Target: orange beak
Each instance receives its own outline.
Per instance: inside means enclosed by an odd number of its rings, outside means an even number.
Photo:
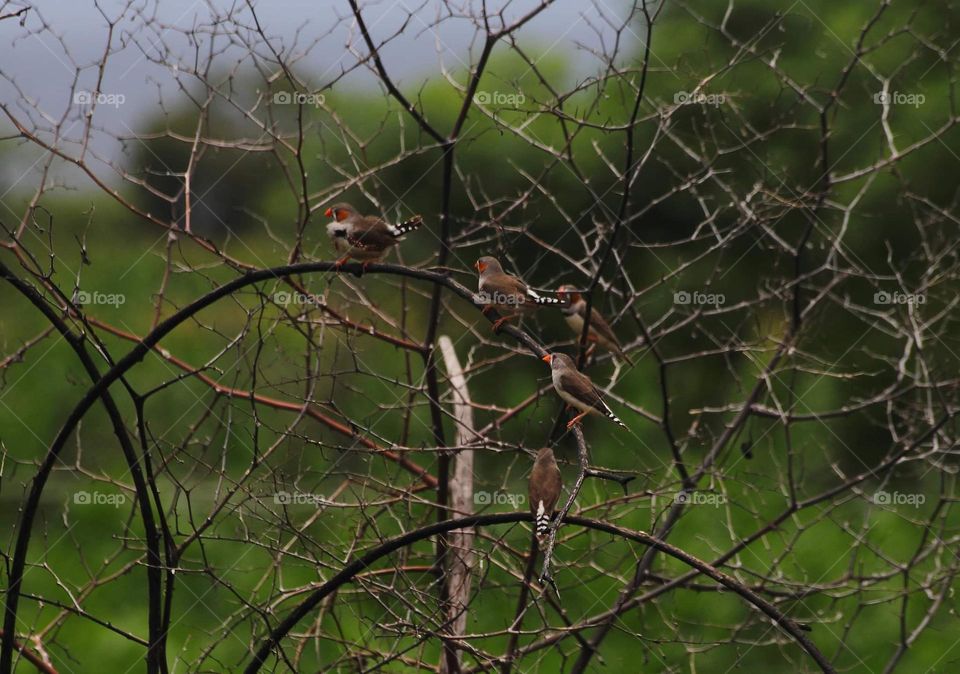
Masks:
[[[553,356],[550,354],[546,354],[540,359],[543,361],[551,364]]]
[[[333,215],[332,208],[327,208],[324,213],[325,216],[328,217],[332,217]]]
[[[475,264],[474,266],[477,270],[477,271],[481,273],[485,270],[487,265],[486,265],[482,263],[478,260]]]
[[[566,291],[561,290],[557,290],[556,292],[557,298],[564,301],[567,299],[566,295]]]

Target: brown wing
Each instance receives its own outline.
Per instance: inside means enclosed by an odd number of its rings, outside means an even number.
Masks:
[[[591,316],[590,327],[598,333],[603,338],[607,340],[619,349],[621,349],[620,343],[616,335],[609,324],[601,314],[595,309],[591,307]]]
[[[605,414],[612,414],[595,387],[588,377],[577,371],[569,370],[560,374],[560,386],[565,392],[583,403]]]
[[[528,300],[526,285],[519,279],[508,274],[494,274],[480,282],[480,291],[492,297],[500,299],[496,304],[506,304],[511,303],[521,306]]]
[[[396,243],[396,239],[391,232],[389,226],[379,218],[368,216],[362,218],[354,225],[347,237],[348,244],[359,249],[373,251],[383,251]]]
[[[591,309],[590,338],[597,342],[606,349],[612,352],[632,365],[633,361],[627,355],[624,351],[620,342],[616,334],[611,327],[600,313],[594,309]]]
[[[545,462],[537,460],[535,463],[529,479],[529,490],[530,508],[533,513],[537,513],[538,504],[543,500],[545,513],[549,516],[555,511],[562,487],[561,475],[556,462]]]

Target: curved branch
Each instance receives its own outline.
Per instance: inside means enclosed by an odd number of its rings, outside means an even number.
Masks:
[[[345,567],[298,605],[270,634],[257,650],[252,661],[244,670],[245,674],[256,674],[273,648],[309,613],[326,597],[383,557],[419,541],[460,528],[533,521],[529,512],[513,512],[471,516],[431,524],[389,540],[372,549]],[[660,540],[646,532],[629,530],[598,520],[567,515],[564,523],[604,532],[642,544],[675,558],[714,580],[740,596],[763,613],[788,634],[802,647],[825,673],[835,671],[829,662],[805,633],[805,628],[788,617],[770,603],[724,572],[674,546]]]
[[[144,529],[147,553],[149,647],[147,653],[147,672],[164,674],[167,670],[165,655],[165,631],[161,629],[161,605],[162,583],[160,571],[162,563],[159,548],[159,533],[155,522],[146,480],[140,466],[140,460],[127,433],[120,410],[107,388],[102,388],[91,401],[102,400],[123,453],[132,479]],[[0,647],[0,672],[6,673],[12,671],[14,636],[17,620],[16,614],[24,573],[29,542],[29,533],[46,481],[56,462],[59,454],[51,451],[33,480],[21,519],[21,528],[18,535],[9,577]],[[34,288],[15,275],[0,262],[0,277],[8,282],[37,308],[64,339],[75,353],[96,388],[101,379],[96,365],[84,347],[84,338],[74,334]],[[69,433],[62,438],[64,444]]]
[[[10,582],[6,593],[4,626],[10,635],[3,637],[3,649],[0,653],[0,670],[8,671],[12,652],[12,633],[16,623],[16,610],[20,592],[20,584],[26,564],[26,554],[35,518],[44,487],[71,434],[95,402],[121,377],[144,358],[167,335],[182,323],[205,308],[247,286],[270,280],[282,280],[287,276],[317,272],[351,273],[358,276],[368,273],[384,273],[426,280],[443,285],[478,308],[483,308],[472,292],[445,274],[427,270],[419,270],[392,264],[368,264],[365,268],[356,262],[338,266],[333,262],[309,262],[251,271],[218,287],[184,307],[159,324],[94,383],[75,406],[52,443],[33,481],[33,485],[21,512],[15,545],[15,553],[10,568]],[[502,331],[512,335],[539,357],[546,353],[543,347],[527,333],[513,326],[506,326]],[[0,260],[0,277],[15,285],[24,283]],[[37,306],[42,311],[51,312],[41,298]],[[145,503],[149,509],[149,499]]]

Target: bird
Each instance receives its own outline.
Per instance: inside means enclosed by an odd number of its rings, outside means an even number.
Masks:
[[[551,365],[553,385],[560,397],[571,406],[581,412],[566,425],[568,430],[581,421],[583,417],[590,413],[603,415],[626,429],[628,427],[616,416],[602,398],[599,391],[589,377],[578,371],[572,359],[564,353],[548,353],[541,358]]]
[[[590,324],[586,340],[593,343],[590,348],[591,352],[597,344],[632,365],[632,361],[623,350],[618,338],[607,321],[595,308],[591,306],[590,317]],[[561,308],[566,321],[578,339],[582,335],[587,304],[581,293],[569,285],[562,285],[556,292],[558,299],[569,302]]]
[[[417,215],[397,225],[390,225],[378,216],[363,216],[350,204],[342,202],[333,205],[325,210],[325,216],[334,218],[327,226],[327,232],[332,241],[337,252],[343,255],[334,265],[339,268],[351,258],[363,262],[364,269],[369,263],[381,260],[392,247],[406,234],[419,228],[423,223],[422,217]]]
[[[549,534],[550,522],[560,495],[562,484],[561,473],[551,447],[543,447],[538,451],[533,468],[530,474],[528,488],[530,509],[534,516],[535,534],[538,545],[541,551],[545,549],[546,542]]]
[[[479,274],[479,291],[480,301],[486,305],[482,311],[486,313],[493,308],[502,316],[493,325],[493,330],[498,331],[501,326],[511,318],[545,305],[559,306],[563,302],[556,298],[540,296],[532,290],[520,279],[504,272],[500,263],[495,257],[485,256],[477,260],[474,266]]]

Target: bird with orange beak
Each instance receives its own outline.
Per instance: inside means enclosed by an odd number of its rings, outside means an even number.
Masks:
[[[491,310],[496,310],[500,317],[493,325],[494,331],[498,331],[502,324],[513,318],[534,310],[540,306],[561,305],[560,299],[541,296],[532,290],[521,280],[517,277],[506,273],[497,259],[490,256],[483,256],[474,265],[479,274],[479,301],[485,305],[482,311],[486,313]]]
[[[333,205],[325,210],[325,215],[334,219],[327,226],[327,232],[333,243],[335,249],[343,256],[335,262],[338,267],[351,259],[363,262],[364,266],[372,262],[380,261],[404,235],[419,228],[423,222],[421,216],[417,215],[397,225],[390,225],[377,216],[363,216],[348,203],[341,202]]]
[[[554,387],[561,399],[580,412],[567,425],[568,430],[581,421],[583,417],[589,414],[595,414],[604,416],[623,427],[627,428],[623,423],[612,411],[603,399],[600,392],[590,379],[579,371],[570,357],[561,353],[548,353],[541,359],[551,365],[552,380]]]
[[[587,341],[591,343],[590,352],[598,345],[632,365],[633,363],[624,351],[616,335],[608,322],[596,308],[591,307]],[[567,303],[562,309],[567,323],[578,339],[582,334],[586,315],[587,302],[580,292],[568,285],[564,285],[557,289],[557,297]]]

